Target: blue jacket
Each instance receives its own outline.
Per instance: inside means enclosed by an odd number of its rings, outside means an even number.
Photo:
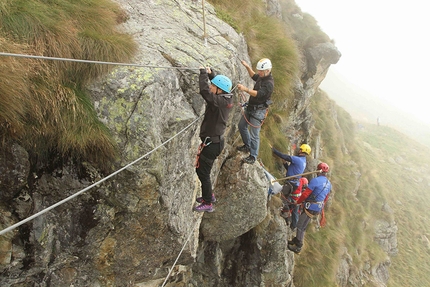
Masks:
[[[286,177],[292,176],[303,173],[306,167],[306,156],[291,156],[280,152],[274,148],[272,148],[273,153],[279,157],[290,163],[288,166],[284,166],[287,168]],[[297,186],[299,185],[299,181],[301,177],[302,176],[298,176],[297,178],[289,180],[289,181]]]
[[[313,211],[320,212],[324,206],[324,202],[325,202],[331,190],[331,183],[326,176],[320,175],[311,180],[308,185],[307,189],[312,191],[310,195],[304,200],[305,208]]]

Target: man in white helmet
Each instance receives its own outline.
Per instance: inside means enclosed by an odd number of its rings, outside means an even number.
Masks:
[[[271,103],[271,98],[274,88],[274,80],[271,73],[272,65],[271,60],[264,58],[258,62],[256,68],[258,73],[255,73],[249,65],[245,61],[241,61],[247,70],[249,75],[255,82],[254,88],[249,88],[241,84],[236,85],[240,91],[244,91],[250,95],[248,103],[240,120],[238,126],[241,136],[243,142],[242,146],[237,147],[238,150],[244,152],[250,152],[249,156],[243,159],[244,163],[252,164],[256,161],[259,150],[260,138],[259,136],[262,124],[267,114],[268,107]]]

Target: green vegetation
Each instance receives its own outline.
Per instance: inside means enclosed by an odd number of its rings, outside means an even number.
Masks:
[[[294,282],[296,286],[333,286],[344,246],[357,268],[362,268],[369,263],[373,266],[386,260],[388,256],[374,240],[376,220],[382,220],[397,223],[398,255],[391,258],[389,286],[423,286],[425,282],[430,282],[430,276],[427,272],[429,265],[430,245],[428,241],[430,230],[428,226],[429,215],[425,213],[430,203],[430,196],[427,191],[430,180],[429,170],[430,150],[389,127],[360,124],[358,130],[350,116],[337,106],[326,94],[319,92],[312,98],[311,105],[316,121],[317,129],[321,131],[321,135],[327,158],[333,168],[330,178],[333,184],[334,197],[326,212],[328,223],[326,227],[318,230],[312,224],[308,229],[305,241],[305,248],[301,255],[296,257],[296,262]],[[393,213],[385,212],[382,207],[386,203],[393,209]],[[342,142],[349,153],[340,152]],[[325,117],[316,117],[325,110]],[[335,113],[329,111],[335,111],[336,117],[326,115]]]
[[[273,66],[275,85],[273,100],[278,104],[271,107],[269,114],[262,128],[261,137],[260,156],[268,169],[276,176],[280,177],[284,171],[279,163],[273,159],[270,147],[270,143],[282,143],[288,145],[288,140],[285,136],[285,127],[288,122],[288,116],[294,100],[293,81],[298,75],[300,62],[299,50],[316,44],[330,41],[329,37],[320,29],[312,15],[305,14],[303,19],[296,18],[294,14],[301,11],[293,1],[285,0],[281,2],[282,21],[273,16],[267,16],[265,3],[260,0],[231,1],[225,0],[211,0],[219,17],[228,23],[239,32],[244,34],[248,45],[248,51],[251,57],[253,68],[261,57],[271,59]]]
[[[340,261],[346,248],[356,267],[361,268],[369,262],[373,265],[386,260],[386,255],[374,241],[374,224],[377,219],[394,220],[398,226],[398,256],[392,258],[389,286],[424,286],[429,280],[430,261],[429,192],[429,150],[388,127],[367,125],[358,130],[350,116],[323,93],[317,93],[311,101],[315,125],[314,135],[320,135],[325,161],[333,168],[330,177],[333,184],[333,198],[329,203],[326,215],[328,222],[326,227],[318,230],[313,224],[308,228],[304,251],[296,259],[294,282],[296,286],[334,286]],[[110,66],[6,57],[2,57],[0,64],[0,135],[2,142],[11,138],[32,152],[33,163],[47,164],[59,155],[92,162],[102,167],[115,157],[115,145],[107,130],[97,118],[90,100],[84,89],[84,85],[98,76],[109,71]],[[127,61],[136,49],[131,37],[115,32],[115,25],[125,19],[123,12],[108,0],[55,0],[1,0],[0,5],[0,50],[4,52],[117,62]],[[293,81],[299,70],[299,49],[330,40],[321,30],[312,16],[304,14],[302,20],[291,15],[300,11],[291,0],[281,1],[283,22],[265,15],[265,6],[262,0],[212,0],[220,17],[246,36],[253,65],[261,58],[266,57],[272,59],[275,81],[274,101],[284,104],[272,109],[263,127],[260,156],[268,169],[281,178],[283,167],[273,159],[269,144],[286,142],[284,131],[294,96],[292,91]],[[388,203],[394,211],[392,215],[381,209],[383,203]]]
[[[430,253],[430,228],[428,223],[430,219],[428,212],[430,201],[430,195],[428,191],[430,180],[430,152],[429,148],[414,141],[397,131],[385,126],[369,125],[363,125],[364,128],[360,129],[357,134],[357,141],[362,144],[359,151],[366,156],[366,165],[368,172],[376,175],[375,179],[378,183],[378,192],[383,196],[394,211],[394,218],[398,228],[398,246],[399,252],[397,256],[392,258],[392,263],[390,267],[390,275],[389,286],[426,286],[430,284],[430,276],[428,272],[430,265],[429,257]]]
[[[276,166],[276,162],[272,160],[271,150],[269,144],[275,142],[285,142],[284,130],[289,112],[284,107],[293,102],[294,96],[292,89],[293,85],[293,81],[299,69],[299,59],[296,41],[291,38],[289,34],[291,30],[287,24],[278,20],[273,17],[266,16],[264,3],[258,0],[230,1],[226,0],[212,0],[211,2],[215,7],[218,15],[220,15],[238,31],[245,35],[248,46],[253,68],[260,58],[267,58],[271,59],[274,71],[282,71],[273,74],[275,82],[275,88],[273,96],[273,100],[278,103],[285,103],[285,105],[278,105],[270,109],[270,113],[265,122],[261,130],[262,137],[260,149],[260,156],[270,171],[282,170]],[[278,177],[281,173],[274,172]]]
[[[84,85],[110,70],[112,66],[6,57],[2,57],[0,67],[0,78],[7,79],[0,82],[0,135],[3,141],[10,138],[17,141],[32,153],[32,158],[42,166],[51,162],[59,154],[66,158],[70,156],[81,161],[87,160],[104,168],[115,157],[116,147],[107,130],[98,119],[88,97],[84,91]],[[135,44],[130,36],[118,33],[115,29],[116,25],[125,19],[125,15],[118,6],[107,0],[44,1],[40,0],[5,0],[0,5],[0,50],[4,52],[70,58],[119,62],[128,60],[136,49]]]
[[[376,220],[384,219],[390,222],[394,220],[398,227],[398,244],[399,254],[391,259],[389,286],[424,286],[423,282],[430,282],[428,256],[430,252],[430,231],[428,225],[429,215],[425,212],[430,204],[430,197],[427,191],[430,179],[427,173],[430,167],[426,163],[430,162],[428,149],[408,139],[403,135],[387,127],[367,125],[357,130],[356,125],[349,114],[339,107],[323,93],[319,92],[311,100],[311,106],[315,123],[314,135],[320,135],[324,158],[320,158],[332,167],[330,178],[333,184],[333,198],[329,202],[326,214],[328,222],[325,228],[317,229],[313,223],[309,226],[306,237],[305,247],[300,256],[296,256],[294,279],[295,286],[334,286],[340,261],[346,250],[351,257],[355,270],[363,269],[370,263],[372,267],[386,260],[388,256],[374,240]],[[291,16],[300,11],[293,1],[281,0],[283,24],[265,16],[264,2],[257,0],[234,1],[220,0],[212,0],[218,13],[237,30],[245,35],[249,46],[249,52],[254,63],[264,56],[272,59],[274,64],[275,88],[274,100],[279,103],[285,103],[286,108],[272,109],[263,127],[260,151],[260,156],[268,169],[282,178],[283,168],[279,163],[273,160],[269,143],[285,143],[284,129],[287,123],[293,97],[291,90],[292,78],[298,70],[297,50],[323,42],[330,41],[329,37],[322,32],[316,21],[311,15],[303,14],[303,18]],[[386,203],[393,209],[394,213],[385,212],[381,206]],[[370,281],[367,286],[373,286]]]

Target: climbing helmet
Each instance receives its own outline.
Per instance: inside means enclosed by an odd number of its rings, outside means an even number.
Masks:
[[[230,79],[227,77],[223,75],[216,75],[211,81],[211,83],[222,90],[227,93],[230,93],[232,87],[232,83]]]
[[[323,162],[322,162],[318,164],[317,169],[317,170],[321,170],[323,173],[327,173],[329,171],[329,167],[328,164],[327,164]]]
[[[311,152],[311,147],[307,144],[302,144],[300,147],[300,152],[301,152],[305,153],[309,155]]]
[[[270,60],[266,58],[264,58],[260,60],[259,61],[256,66],[256,69],[259,70],[267,70],[272,68],[272,64]]]

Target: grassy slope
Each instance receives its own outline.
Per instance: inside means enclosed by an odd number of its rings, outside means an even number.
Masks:
[[[361,147],[369,167],[373,167],[381,192],[394,210],[394,215],[398,228],[398,246],[399,252],[398,256],[392,258],[392,264],[390,268],[390,277],[389,286],[430,286],[430,247],[428,240],[430,236],[429,216],[430,194],[428,190],[430,181],[430,149],[420,144],[397,131],[388,127],[372,125],[364,125],[364,129],[359,130],[357,134],[358,143],[366,143],[371,146],[371,150],[367,147]]]
[[[323,159],[333,166],[331,177],[336,195],[327,213],[329,226],[317,232],[310,228],[306,238],[306,248],[297,261],[295,272],[296,286],[333,286],[339,258],[341,251],[340,246],[346,246],[356,265],[361,268],[366,261],[378,262],[385,259],[385,255],[373,242],[372,223],[375,218],[388,217],[381,210],[381,204],[386,201],[395,209],[394,217],[399,227],[399,255],[392,260],[390,286],[423,286],[422,282],[430,282],[427,272],[429,268],[429,247],[424,236],[430,238],[427,209],[429,205],[428,182],[428,150],[398,133],[385,127],[368,126],[355,134],[352,121],[346,113],[336,107],[343,134],[338,132],[329,117],[315,117],[317,129],[322,131],[327,157]],[[4,58],[0,66],[0,76],[10,81],[0,83],[0,124],[2,137],[16,137],[29,147],[35,143],[49,148],[36,151],[41,154],[55,150],[60,153],[93,154],[106,159],[113,152],[112,145],[106,132],[96,119],[81,88],[84,83],[106,70],[85,65],[62,64]],[[122,15],[116,6],[107,1],[97,0],[56,1],[56,6],[45,7],[45,1],[32,0],[20,1],[5,0],[0,3],[0,50],[17,53],[42,54],[48,56],[79,58],[119,62],[128,59],[135,48],[129,37],[115,33],[114,26]],[[258,0],[231,1],[225,0],[214,0],[218,13],[245,34],[249,44],[251,57],[254,65],[259,58],[268,57],[274,61],[274,71],[284,71],[284,73],[274,73],[276,83],[275,100],[288,102],[292,96],[290,91],[292,75],[297,71],[297,49],[285,26],[264,16],[263,2]],[[262,131],[264,139],[261,149],[261,155],[265,163],[269,163],[269,170],[274,170],[268,144],[286,140],[280,131],[289,111],[272,109],[271,114]],[[322,37],[313,18],[305,15],[305,22],[309,24],[302,27],[298,35],[317,35],[306,39],[299,39],[303,46]],[[314,98],[313,106],[317,115],[334,106],[330,100],[321,95]],[[362,182],[357,197],[352,194],[353,176],[358,169],[362,175]],[[337,151],[337,144],[345,139],[350,155],[344,155]],[[284,0],[283,5],[284,13],[290,13],[295,9],[291,1]],[[402,160],[406,162],[402,165],[391,163],[391,159]],[[73,121],[81,117],[81,122]],[[80,15],[77,22],[75,15]]]
[[[333,286],[336,279],[336,274],[344,246],[352,257],[354,265],[358,268],[364,268],[366,263],[376,264],[386,260],[386,255],[374,241],[374,223],[376,219],[393,220],[393,215],[382,212],[381,205],[387,201],[395,211],[394,218],[398,225],[399,256],[392,258],[390,286],[416,286],[420,280],[428,281],[428,275],[423,271],[429,268],[426,261],[429,251],[422,242],[422,235],[430,236],[425,224],[428,219],[423,212],[416,212],[415,204],[422,204],[420,210],[425,210],[428,198],[417,203],[409,197],[417,189],[408,185],[411,175],[399,177],[399,173],[404,174],[405,170],[394,164],[394,168],[398,170],[393,173],[392,159],[398,158],[397,152],[406,159],[411,155],[402,154],[401,148],[411,146],[418,147],[418,143],[408,142],[405,136],[385,127],[380,127],[375,131],[373,126],[366,126],[366,129],[356,131],[355,123],[349,115],[323,94],[318,94],[312,102],[316,124],[316,130],[321,132],[325,152],[323,160],[328,162],[333,168],[331,175],[334,197],[327,213],[328,225],[317,232],[313,226],[309,228],[304,252],[297,258],[294,279],[296,286]],[[263,39],[269,47],[275,45],[280,36],[261,39],[255,36],[261,31],[267,31],[267,27],[261,29],[261,22],[257,21],[264,13],[262,2],[249,0],[238,3],[234,1],[214,0],[219,16],[244,33],[250,47],[250,54],[254,62],[263,56],[274,58],[280,52],[275,49],[266,50],[267,54],[272,50],[277,52],[268,55],[259,47]],[[315,20],[305,13],[303,22],[287,16],[296,10],[293,2],[285,0],[283,4],[284,19],[296,28],[294,36],[299,46],[311,45],[316,42],[327,40],[320,32]],[[281,132],[289,111],[275,111],[270,114],[262,131],[261,157],[270,170],[275,170],[267,144],[286,141]],[[290,86],[283,86],[285,75],[280,81],[276,81],[277,96],[276,101],[288,100],[292,95],[287,92],[281,97],[281,91],[288,91]],[[328,110],[336,110],[341,131],[337,129],[335,122],[328,115]],[[339,151],[341,142],[344,142],[350,154],[343,154]],[[361,174],[359,191],[354,195],[357,174]],[[428,181],[422,181],[420,189],[425,190]],[[398,204],[399,197],[401,202],[407,199],[407,204]],[[274,74],[282,69],[274,66]],[[416,230],[411,238],[411,227]],[[273,32],[275,26],[268,28]],[[286,23],[286,30],[291,30]],[[284,37],[292,37],[286,33]],[[400,193],[393,197],[394,192]],[[269,126],[271,131],[265,130]]]
[[[333,120],[329,117],[317,118],[316,127],[323,132],[322,137],[328,149],[328,156],[330,160],[334,159],[331,180],[334,186],[333,190],[335,194],[333,201],[327,212],[328,226],[318,231],[313,226],[307,231],[305,252],[297,258],[295,282],[296,286],[333,286],[336,272],[342,252],[341,247],[345,246],[352,257],[355,266],[362,269],[368,261],[373,265],[386,259],[386,255],[373,240],[375,219],[394,220],[398,227],[398,244],[399,254],[391,259],[389,286],[430,286],[429,264],[430,246],[426,238],[430,238],[429,216],[426,212],[430,203],[430,194],[427,190],[430,182],[429,170],[430,157],[428,148],[412,140],[403,134],[389,127],[363,124],[363,128],[356,129],[351,117],[347,114],[323,93],[319,93],[313,98],[312,107],[316,115],[333,108],[337,109],[338,121],[342,128],[342,132],[349,140],[347,146],[349,155],[340,154],[334,155],[335,150],[331,151],[332,147],[338,145],[341,135],[333,130]],[[355,196],[355,171],[361,173],[360,186]],[[385,202],[394,210],[393,214],[386,213],[381,208]]]
[[[34,154],[31,158],[37,158],[39,165],[48,164],[60,155],[65,156],[72,155],[74,159],[89,160],[101,166],[115,157],[115,144],[111,139],[107,130],[97,118],[92,105],[84,90],[85,84],[109,70],[113,66],[82,64],[58,61],[49,61],[7,57],[2,57],[0,67],[0,77],[6,81],[0,81],[0,136],[2,140],[12,138]],[[119,33],[115,30],[119,22],[123,21],[125,16],[118,6],[109,0],[59,0],[55,1],[31,0],[3,0],[0,6],[0,51],[12,53],[39,55],[57,57],[119,62],[128,60],[135,51],[135,44],[130,36]]]

